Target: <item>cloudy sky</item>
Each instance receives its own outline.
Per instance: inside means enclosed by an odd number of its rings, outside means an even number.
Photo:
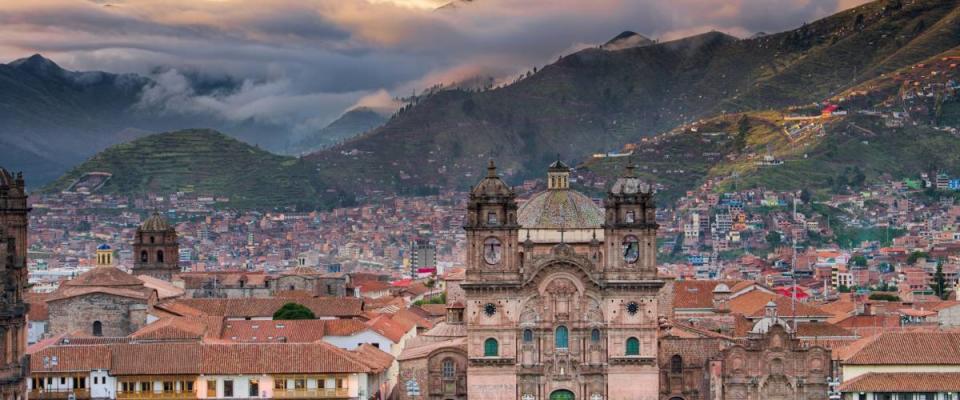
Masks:
[[[353,105],[390,106],[392,97],[437,84],[479,75],[491,75],[504,78],[555,60],[557,56],[606,41],[625,29],[664,41],[715,29],[741,37],[758,32],[778,32],[865,2],[861,0],[459,0],[456,7],[436,10],[448,0],[0,0],[0,63],[39,53],[70,69],[151,74],[159,83],[143,96],[146,103],[213,113],[226,119],[254,118],[289,124],[293,130],[304,132],[322,126]],[[198,94],[185,76],[221,79],[227,77],[241,84],[230,93]]]

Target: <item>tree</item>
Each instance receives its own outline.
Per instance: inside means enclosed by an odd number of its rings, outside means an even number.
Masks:
[[[747,140],[750,128],[750,122],[748,117],[744,113],[741,117],[738,122],[738,130],[736,135],[734,139],[734,146],[736,151],[742,150],[747,144]]]
[[[928,254],[924,252],[916,251],[911,253],[908,257],[907,262],[908,265],[915,265],[919,258],[924,258],[924,259],[928,258]]]
[[[852,257],[851,258],[848,263],[848,266],[853,267],[866,267],[867,265],[867,260],[865,256],[861,255],[856,255]]]
[[[780,246],[782,241],[781,234],[775,231],[770,231],[765,238],[768,244],[769,243],[771,248],[776,248]]]
[[[942,264],[942,260],[937,263],[936,271],[933,278],[933,282],[930,285],[936,295],[941,299],[946,299],[946,280],[943,271]]]
[[[275,320],[297,320],[316,319],[315,314],[308,308],[300,304],[291,302],[285,304],[278,310],[274,313],[273,318]]]

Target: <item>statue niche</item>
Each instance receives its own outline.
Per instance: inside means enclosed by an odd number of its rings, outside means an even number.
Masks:
[[[576,306],[576,296],[578,292],[576,285],[568,279],[564,278],[556,278],[549,283],[546,290],[547,295],[550,299],[553,307],[555,321],[566,321],[570,319],[571,314]]]

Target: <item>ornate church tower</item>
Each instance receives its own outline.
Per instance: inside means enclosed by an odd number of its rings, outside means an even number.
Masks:
[[[519,226],[517,222],[517,205],[514,192],[498,175],[493,160],[489,161],[487,176],[470,192],[465,228],[468,243],[467,254],[467,279],[478,281],[517,281],[521,272],[521,258],[517,252]]]
[[[658,227],[656,220],[656,209],[651,186],[635,176],[633,164],[629,164],[623,177],[618,178],[607,194],[604,204],[605,211],[604,234],[608,255],[604,269],[607,279],[647,279],[656,277],[656,234]]]
[[[137,230],[133,245],[133,251],[135,260],[132,270],[132,275],[146,275],[170,281],[173,275],[180,272],[179,261],[179,248],[177,234],[174,228],[158,213],[154,213]]]
[[[25,388],[24,381],[27,369],[26,348],[26,315],[27,307],[23,300],[23,295],[27,282],[27,233],[29,209],[23,176],[18,173],[15,177],[0,167],[0,264],[3,293],[0,302],[0,352],[0,395],[4,399],[23,399]]]
[[[464,319],[468,327],[468,398],[482,400],[489,397],[478,393],[486,390],[492,398],[514,398],[516,381],[514,362],[516,358],[516,323],[519,310],[519,284],[523,267],[518,240],[517,206],[514,192],[498,175],[492,159],[488,167],[487,175],[470,192],[465,228],[467,238],[466,280],[462,285],[466,295]]]

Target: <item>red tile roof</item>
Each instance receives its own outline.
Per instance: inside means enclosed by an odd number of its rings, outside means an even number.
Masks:
[[[840,391],[845,392],[953,392],[960,391],[960,373],[935,373],[931,372],[921,373],[904,373],[868,373],[857,377],[841,384]]]
[[[86,371],[97,369],[109,369],[111,365],[111,354],[107,346],[49,346],[32,354],[30,360],[30,373],[59,372]]]
[[[336,298],[330,297],[318,297],[292,300],[288,299],[268,298],[205,299],[182,299],[171,302],[180,306],[186,306],[207,315],[234,318],[272,317],[274,313],[286,303],[293,302],[303,305],[312,310],[316,317],[353,317],[361,315],[361,299],[349,297]],[[166,307],[171,303],[165,303]]]
[[[766,304],[772,301],[777,305],[777,312],[779,317],[786,318],[795,316],[800,317],[814,317],[826,319],[832,315],[816,307],[803,303],[799,301],[793,302],[792,298],[760,291],[751,291],[730,300],[729,305],[731,312],[743,314],[749,318],[762,318],[765,314],[765,308]]]
[[[367,325],[374,331],[389,339],[395,343],[399,343],[405,335],[413,329],[416,325],[403,321],[392,320],[389,315],[380,315],[367,322]]]
[[[916,332],[885,332],[867,339],[862,343],[854,343],[850,351],[842,352],[840,356],[846,365],[870,365],[881,364],[904,365],[955,365],[960,364],[960,332],[914,331]]]
[[[205,344],[197,343],[148,343],[113,345],[109,346],[112,357],[111,375],[154,375],[207,374],[211,375],[244,374],[340,373],[371,372],[376,370],[372,366],[384,357],[378,354],[377,360],[358,361],[357,355],[324,342],[310,343]],[[363,350],[363,354],[371,355],[371,350]]]

